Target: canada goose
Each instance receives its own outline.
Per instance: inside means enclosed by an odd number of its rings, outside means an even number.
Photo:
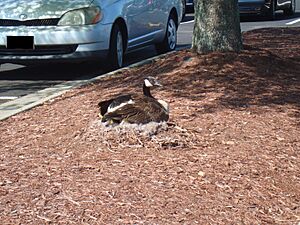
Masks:
[[[140,95],[136,94],[132,94],[122,95],[118,97],[108,100],[100,102],[98,105],[100,109],[100,115],[102,118],[102,122],[117,123],[125,122],[130,123],[143,124],[151,122],[156,122],[167,121],[169,117],[169,108],[168,103],[162,100],[158,100],[153,97],[150,90],[153,87],[162,85],[153,77],[148,77],[144,79],[143,86],[143,94]]]

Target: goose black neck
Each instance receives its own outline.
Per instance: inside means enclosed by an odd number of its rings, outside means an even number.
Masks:
[[[150,87],[147,87],[144,83],[143,86],[143,92],[145,96],[153,98],[153,97],[150,92]]]

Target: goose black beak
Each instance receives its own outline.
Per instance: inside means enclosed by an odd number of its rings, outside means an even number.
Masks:
[[[163,86],[160,82],[156,80],[154,84],[154,86],[161,87]]]

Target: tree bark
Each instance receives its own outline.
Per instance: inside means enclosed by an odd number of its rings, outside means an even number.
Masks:
[[[242,41],[240,23],[240,19],[238,7],[238,0],[194,0],[195,8],[195,21],[193,34],[192,49],[198,53],[206,53],[215,51],[219,51],[223,52],[230,51],[239,52],[242,48]]]

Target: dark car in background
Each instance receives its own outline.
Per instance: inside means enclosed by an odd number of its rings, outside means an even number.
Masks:
[[[269,19],[275,19],[275,12],[278,10],[283,10],[284,14],[288,16],[293,15],[295,11],[296,5],[296,0],[240,0],[238,1],[240,13],[241,15],[250,14],[262,15],[267,17]]]
[[[288,16],[292,15],[295,13],[296,5],[296,0],[239,0],[238,2],[240,13],[241,15],[245,15],[252,14],[265,16],[269,19],[275,19],[275,12],[278,10],[283,10],[284,14]],[[194,5],[193,0],[183,0],[185,6],[183,11],[188,12],[194,9]]]
[[[193,11],[194,9],[194,5],[193,0],[186,0],[186,5],[187,11]]]
[[[183,17],[184,17],[186,13],[190,12],[194,12],[194,1],[192,0],[182,0],[183,6]]]

